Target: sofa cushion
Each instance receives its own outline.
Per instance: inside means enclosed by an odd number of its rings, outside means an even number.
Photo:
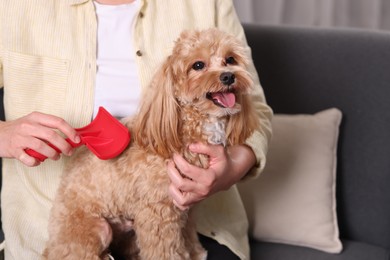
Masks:
[[[344,248],[341,254],[330,254],[313,249],[289,245],[263,242],[251,240],[251,259],[256,260],[332,260],[390,260],[390,252],[386,249],[368,244],[359,242],[342,240]]]
[[[336,155],[339,125],[341,120],[341,113],[338,109],[332,108],[313,115],[275,115],[273,122],[273,137],[270,143],[267,164],[261,176],[257,179],[244,182],[238,186],[249,218],[251,235],[257,239],[270,242],[277,242],[310,247],[332,253],[339,253],[342,248],[339,235],[336,212],[335,190],[336,166]]]

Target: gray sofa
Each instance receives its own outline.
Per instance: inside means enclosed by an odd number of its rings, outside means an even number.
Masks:
[[[340,234],[344,248],[341,254],[330,254],[309,248],[251,240],[252,259],[265,260],[379,260],[390,260],[390,34],[353,30],[327,30],[268,27],[245,25],[245,30],[268,102],[276,113],[313,113],[331,107],[338,107],[343,113],[338,150],[337,183],[337,209]],[[0,91],[0,100],[2,100],[2,91]]]
[[[267,100],[276,113],[296,114],[301,113],[314,113],[330,107],[338,107],[343,113],[337,153],[337,213],[340,235],[344,249],[340,254],[331,254],[309,248],[252,240],[251,243],[252,259],[265,260],[269,259],[276,260],[390,260],[390,33],[343,29],[337,30],[244,25],[245,31]]]

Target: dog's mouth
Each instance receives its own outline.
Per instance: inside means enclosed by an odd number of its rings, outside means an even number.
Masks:
[[[234,93],[232,92],[210,92],[206,94],[206,96],[209,100],[213,101],[214,104],[220,107],[227,108],[231,108],[235,105],[236,101],[236,98]]]

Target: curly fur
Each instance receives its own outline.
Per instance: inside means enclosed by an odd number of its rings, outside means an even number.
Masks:
[[[199,142],[228,145],[242,144],[259,125],[251,100],[250,91],[253,82],[246,68],[248,61],[246,49],[237,39],[216,29],[183,32],[175,44],[172,55],[168,57],[152,80],[149,91],[144,96],[137,116],[126,123],[132,134],[133,139],[129,147],[117,158],[102,162],[86,149],[79,151],[73,158],[62,179],[51,213],[49,224],[49,237],[44,254],[44,259],[109,259],[109,253],[120,259],[206,259],[206,253],[198,241],[195,226],[191,218],[191,210],[182,211],[175,207],[168,193],[169,180],[166,168],[166,161],[172,157],[173,153],[181,153],[190,163],[203,167],[208,167],[208,160],[207,156],[190,153],[187,148],[190,143]],[[234,93],[235,103],[226,106],[211,93]],[[220,75],[226,72],[233,76],[233,82],[223,83]],[[193,67],[196,62],[205,65],[201,69]]]

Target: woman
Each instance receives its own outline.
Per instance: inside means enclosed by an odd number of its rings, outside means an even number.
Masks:
[[[141,91],[151,91],[147,87],[154,72],[171,50],[174,42],[182,30],[215,27],[233,34],[244,40],[245,36],[236,14],[231,0],[100,0],[96,1],[88,0],[14,0],[0,2],[0,86],[4,86],[4,103],[7,121],[0,123],[0,156],[4,158],[2,198],[3,228],[6,240],[5,259],[39,259],[47,237],[47,224],[50,208],[63,170],[72,152],[70,145],[64,140],[65,136],[78,143],[79,138],[73,128],[84,126],[90,122],[96,107],[103,105],[115,116],[120,117],[134,113]],[[247,145],[232,147],[227,151],[221,146],[210,146],[195,144],[189,148],[193,151],[209,155],[211,163],[209,169],[200,169],[187,163],[181,156],[176,155],[167,167],[172,183],[169,191],[175,205],[182,209],[195,205],[198,231],[205,247],[209,252],[209,259],[249,258],[246,215],[234,184],[248,175],[257,176],[263,168],[270,129],[271,110],[266,104],[262,90],[256,77],[254,100],[263,126],[247,141]],[[41,164],[25,153],[25,148],[32,148],[50,159]],[[63,157],[45,143],[50,142],[61,150]],[[192,180],[183,180],[176,167],[187,174]],[[214,206],[221,204],[226,205],[223,212]],[[228,255],[216,255],[222,252]]]

